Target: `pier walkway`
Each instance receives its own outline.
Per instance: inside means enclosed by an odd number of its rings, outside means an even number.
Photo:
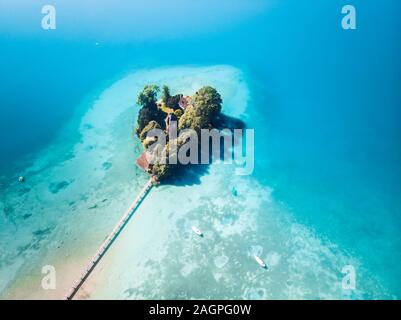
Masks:
[[[153,185],[153,180],[149,178],[149,180],[126,211],[118,223],[111,232],[102,244],[98,249],[95,254],[92,258],[84,271],[78,280],[74,283],[72,287],[65,297],[66,300],[71,300],[75,295],[89,276],[101,259],[105,254],[114,241],[118,236],[139,205],[145,197]]]

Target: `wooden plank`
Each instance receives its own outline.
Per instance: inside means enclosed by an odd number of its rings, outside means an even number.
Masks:
[[[105,240],[98,249],[88,264],[86,268],[79,278],[79,280],[75,281],[73,285],[70,290],[65,297],[66,300],[71,300],[75,295],[84,283],[106,252],[111,245],[118,236],[141,202],[145,197],[153,185],[152,183],[152,179],[149,180],[144,187],[131,204],[122,217]]]

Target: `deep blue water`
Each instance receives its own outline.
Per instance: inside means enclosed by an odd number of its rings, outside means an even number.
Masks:
[[[243,69],[247,74],[253,96],[250,122],[257,127],[265,126],[265,132],[256,132],[256,177],[274,188],[274,196],[288,206],[300,221],[315,229],[318,233],[354,253],[370,271],[378,276],[394,295],[401,297],[401,266],[397,266],[401,251],[401,147],[400,106],[401,63],[399,58],[401,42],[401,3],[396,0],[377,0],[351,1],[357,11],[357,30],[347,32],[341,28],[341,7],[349,2],[339,0],[321,1],[292,0],[272,1],[205,2],[195,1],[191,6],[181,1],[164,5],[159,1],[131,4],[100,1],[97,7],[68,5],[56,0],[58,28],[52,31],[40,30],[41,2],[17,5],[10,1],[0,0],[0,164],[0,173],[13,174],[14,163],[23,156],[37,151],[47,145],[72,115],[75,108],[87,93],[100,85],[133,68],[181,64],[231,64]],[[192,13],[191,18],[179,18],[188,11]]]

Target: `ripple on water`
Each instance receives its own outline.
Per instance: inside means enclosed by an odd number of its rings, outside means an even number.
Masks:
[[[217,268],[222,268],[228,263],[229,259],[227,256],[223,255],[219,256],[214,259],[214,263]]]
[[[277,252],[270,252],[267,257],[267,262],[270,267],[276,266],[280,261],[281,257]]]
[[[254,245],[250,247],[249,251],[250,255],[258,255],[258,256],[262,255],[263,249],[263,247],[259,245]]]
[[[221,220],[221,224],[226,226],[231,225],[233,224],[236,219],[235,216],[234,216],[230,214],[226,214],[228,215],[224,215]]]

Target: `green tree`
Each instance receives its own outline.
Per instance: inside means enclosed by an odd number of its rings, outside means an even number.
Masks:
[[[150,121],[155,121],[159,124],[164,124],[164,118],[165,116],[163,112],[157,108],[156,101],[157,103],[157,95],[160,90],[158,86],[154,85],[145,85],[144,89],[138,94],[137,103],[143,107],[139,111],[137,123],[137,127],[136,132],[138,136],[139,136],[145,127]]]
[[[179,120],[178,123],[179,130],[184,129],[193,129],[197,131],[199,133],[201,129],[206,129],[211,127],[211,124],[210,119],[208,114],[205,114],[204,110],[199,109],[193,106],[190,107],[189,106]]]
[[[170,108],[174,110],[179,109],[180,109],[179,104],[179,102],[182,96],[182,94],[178,94],[170,97],[169,98],[166,103],[166,105]]]
[[[152,130],[153,129],[159,129],[161,128],[159,124],[156,121],[152,120],[145,126],[141,132],[140,131],[139,137],[142,142],[146,139],[148,132]]]
[[[141,105],[143,107],[147,107],[149,108],[156,107],[157,95],[160,90],[160,88],[156,85],[145,85],[144,88],[139,94],[137,98],[137,104]]]
[[[203,110],[205,115],[215,116],[221,112],[221,108],[222,100],[220,95],[215,88],[210,86],[206,86],[199,89],[196,93],[193,98],[193,103],[195,107]]]
[[[178,120],[180,119],[184,112],[180,109],[178,109],[174,111],[174,114]]]
[[[188,107],[184,113],[179,120],[179,129],[191,128],[199,132],[201,128],[202,129],[210,129],[215,118],[220,114],[221,110],[221,106],[222,100],[220,95],[217,90],[209,86],[201,88],[194,96],[193,99],[193,106]]]
[[[171,96],[169,87],[166,85],[164,85],[162,89],[162,96],[161,98],[164,103],[167,103]]]

